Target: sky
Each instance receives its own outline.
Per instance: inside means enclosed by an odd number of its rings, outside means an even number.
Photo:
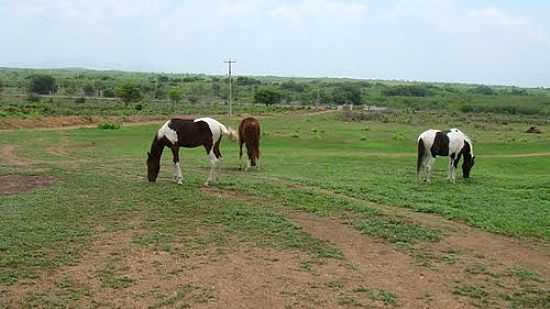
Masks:
[[[233,70],[236,75],[260,75],[329,77],[478,83],[550,88],[550,1],[544,0],[324,0],[88,0],[0,0],[0,66],[15,67],[76,67],[161,72],[224,74],[227,70],[224,60],[230,57],[236,60]]]

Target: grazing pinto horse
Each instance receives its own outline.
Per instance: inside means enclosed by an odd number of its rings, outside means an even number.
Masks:
[[[215,179],[215,170],[221,163],[222,159],[222,155],[219,149],[222,136],[225,135],[229,136],[232,140],[236,140],[236,132],[230,128],[226,128],[224,125],[212,118],[201,118],[193,120],[177,119],[172,119],[166,122],[157,132],[152,143],[150,152],[148,154],[147,164],[148,168],[148,181],[155,182],[160,169],[160,161],[164,147],[168,147],[172,150],[174,166],[174,179],[178,184],[182,184],[182,175],[179,160],[179,147],[193,148],[203,146],[206,150],[211,167],[209,175],[204,185],[208,186],[209,182]]]
[[[251,117],[249,117],[242,120],[239,127],[239,131],[240,151],[239,159],[241,160],[241,170],[242,166],[243,143],[246,144],[247,152],[249,159],[246,164],[245,171],[251,166],[255,167],[260,156],[259,144],[260,142],[260,125],[258,120]]]
[[[449,164],[448,179],[455,184],[455,172],[462,155],[464,159],[462,167],[464,178],[469,178],[470,171],[474,164],[475,157],[473,151],[473,145],[469,137],[458,129],[454,128],[446,131],[442,131],[430,129],[424,132],[418,137],[417,177],[420,181],[420,173],[423,167],[425,170],[426,181],[430,182],[432,166],[435,160],[436,156],[449,156]]]

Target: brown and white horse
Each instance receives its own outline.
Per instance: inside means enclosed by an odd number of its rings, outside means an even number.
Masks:
[[[432,167],[437,156],[449,156],[449,162],[448,179],[454,184],[456,169],[462,156],[464,157],[462,168],[464,178],[469,178],[471,170],[475,163],[475,157],[473,151],[473,144],[469,137],[458,129],[454,128],[446,131],[435,130],[431,129],[424,132],[418,137],[417,177],[420,181],[420,175],[423,168],[425,175],[425,181],[430,182]]]
[[[168,147],[172,150],[174,166],[174,179],[178,184],[182,184],[182,175],[179,160],[179,147],[192,148],[202,146],[205,148],[211,166],[208,178],[205,183],[206,186],[216,178],[215,169],[221,165],[223,159],[219,147],[223,135],[229,136],[234,141],[237,137],[236,133],[232,128],[227,128],[222,124],[214,119],[210,118],[201,118],[197,119],[172,119],[166,122],[157,132],[153,140],[147,160],[148,174],[148,181],[155,182],[158,176],[160,168],[160,161],[164,147]]]
[[[241,171],[243,168],[242,156],[243,152],[243,144],[246,144],[248,159],[246,163],[245,172],[251,166],[256,167],[260,156],[260,152],[259,148],[260,142],[260,125],[258,120],[252,117],[249,117],[242,120],[239,127],[239,131],[240,151],[239,158],[241,162]]]

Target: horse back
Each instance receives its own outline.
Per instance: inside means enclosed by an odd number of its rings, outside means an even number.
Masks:
[[[213,142],[212,137],[212,133],[209,124],[203,121],[198,121],[196,122],[192,119],[181,119],[177,118],[171,120],[171,127],[177,132],[178,138],[178,146],[191,148],[196,147],[203,145],[211,146]]]
[[[258,145],[260,136],[260,125],[258,120],[251,117],[249,117],[242,120],[239,127],[239,138],[242,142],[253,145]]]

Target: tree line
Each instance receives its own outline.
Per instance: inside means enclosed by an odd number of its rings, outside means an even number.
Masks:
[[[233,79],[233,99],[237,102],[253,103],[270,105],[277,104],[327,105],[331,104],[382,105],[417,108],[423,106],[435,107],[452,101],[461,102],[471,102],[472,98],[504,96],[518,97],[531,95],[537,93],[528,89],[513,87],[494,87],[482,85],[439,84],[332,79],[293,79],[262,77],[240,76]],[[157,100],[171,102],[175,104],[195,104],[201,102],[226,102],[228,93],[228,77],[201,75],[142,73],[136,73],[112,71],[70,70],[44,70],[0,69],[0,94],[10,88],[11,92],[28,94],[30,100],[39,100],[42,95],[75,96],[79,103],[85,102],[87,98],[117,98],[126,105],[143,100]]]

